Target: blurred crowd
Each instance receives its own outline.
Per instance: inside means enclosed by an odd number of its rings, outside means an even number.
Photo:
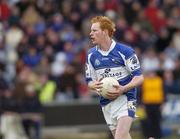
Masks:
[[[32,113],[34,109],[38,107],[35,112],[40,112],[41,108],[40,104],[44,104],[55,101],[62,102],[74,99],[86,99],[93,98],[93,95],[89,94],[84,75],[84,66],[86,58],[86,52],[92,46],[89,40],[90,24],[90,18],[96,15],[105,15],[111,18],[116,23],[116,31],[114,37],[115,40],[129,44],[134,48],[139,57],[144,74],[148,77],[148,73],[153,71],[159,74],[164,83],[165,93],[180,94],[180,0],[0,0],[0,89],[0,95],[2,99],[11,97],[16,98],[12,108],[9,105],[10,111],[22,111],[24,109],[28,112]],[[14,108],[16,103],[24,106],[30,107],[29,109],[18,107]],[[26,100],[27,99],[34,104],[33,105]]]
[[[88,0],[86,1],[80,0],[10,0],[1,0],[0,5],[0,54],[0,66],[1,90],[4,86],[3,83],[7,84],[19,98],[25,94],[25,88],[27,84],[33,85],[38,94],[40,101],[43,103],[54,101],[62,101],[77,98],[92,97],[88,94],[88,90],[84,78],[84,66],[87,49],[92,46],[89,42],[90,18],[96,15],[105,15],[111,18],[116,24],[117,29],[114,38],[115,40],[129,44],[136,50],[141,61],[142,68],[144,72],[149,71],[164,71],[162,76],[167,87],[167,91],[171,93],[179,93],[176,88],[179,84],[179,70],[180,66],[179,62],[180,56],[180,12],[179,8],[180,4],[180,0],[149,0],[145,1],[141,0]]]

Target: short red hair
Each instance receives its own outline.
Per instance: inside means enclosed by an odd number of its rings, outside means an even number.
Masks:
[[[95,16],[97,17],[93,17],[91,20],[92,25],[94,23],[99,23],[100,24],[100,28],[103,30],[106,30],[107,28],[109,36],[112,37],[115,31],[116,31],[115,26],[115,25],[110,18],[109,18],[105,16]]]

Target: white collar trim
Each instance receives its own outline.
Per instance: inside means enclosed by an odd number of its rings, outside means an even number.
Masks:
[[[104,51],[99,48],[98,47],[97,45],[97,49],[102,55],[107,56],[114,48],[116,44],[116,43],[112,38],[112,42],[110,47],[108,51]]]

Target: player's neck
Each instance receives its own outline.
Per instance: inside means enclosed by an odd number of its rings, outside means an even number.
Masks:
[[[108,51],[112,43],[112,39],[110,38],[107,39],[101,42],[103,43],[99,44],[101,50],[106,51]]]

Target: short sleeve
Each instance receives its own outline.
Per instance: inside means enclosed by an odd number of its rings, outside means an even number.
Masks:
[[[128,56],[130,57],[126,59],[126,66],[128,70],[133,76],[137,76],[142,74],[139,60],[136,54],[134,53],[133,52],[131,56]]]
[[[85,71],[86,75],[85,73],[86,77],[86,81],[87,83],[96,79],[96,77],[95,70],[90,61],[91,54],[90,53],[87,57],[86,63],[85,66]]]

